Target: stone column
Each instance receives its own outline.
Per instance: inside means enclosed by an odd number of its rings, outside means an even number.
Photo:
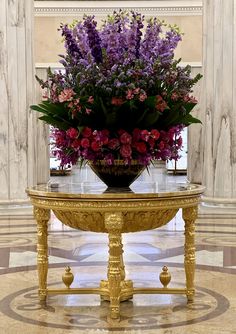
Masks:
[[[202,184],[202,165],[203,161],[202,142],[202,136],[203,126],[200,124],[192,124],[188,129],[188,144],[187,165],[187,169],[188,179],[193,183]],[[202,98],[201,93],[203,90],[203,79],[201,79],[194,87],[193,95],[197,98],[198,102],[193,111],[193,115],[199,119],[204,123],[205,114],[202,107]],[[191,64],[191,73],[192,77],[196,76],[198,73],[202,73],[202,64]]]
[[[47,134],[37,126],[37,114],[29,110],[29,106],[35,102],[35,88],[33,46],[34,0],[1,0],[0,5],[0,89],[1,102],[0,123],[0,178],[1,182],[0,193],[0,214],[5,212],[9,207],[27,203],[28,201],[24,188],[38,183],[40,175],[40,182],[46,182],[49,174],[47,148],[38,157],[39,147],[43,145],[47,147]],[[45,170],[46,172],[41,173],[41,170]]]
[[[203,80],[201,96],[201,107],[204,114],[202,129],[202,137],[199,141],[200,149],[202,153],[202,166],[201,170],[202,178],[202,184],[206,186],[206,189],[203,200],[203,205],[200,212],[204,213],[231,214],[236,212],[236,103],[236,0],[204,0],[203,5]],[[194,182],[194,174],[190,180]]]

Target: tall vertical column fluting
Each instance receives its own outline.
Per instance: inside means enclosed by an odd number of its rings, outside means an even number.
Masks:
[[[34,4],[34,0],[0,0],[0,92],[1,100],[0,123],[0,178],[1,182],[0,193],[0,208],[7,206],[26,203],[28,199],[24,188],[38,183],[40,174],[39,168],[47,170],[41,178],[40,182],[46,182],[49,174],[48,163],[48,153],[47,148],[43,151],[43,155],[38,156],[39,145],[48,146],[46,132],[40,131],[37,122],[37,115],[30,110],[29,106],[35,102],[35,70],[33,44]]]
[[[232,213],[236,212],[236,0],[203,0],[203,79],[201,95],[201,104],[203,119],[200,147],[202,158],[202,184],[205,185],[206,189],[203,199],[203,205],[200,212],[213,213]],[[193,174],[189,181],[193,181],[194,176]]]

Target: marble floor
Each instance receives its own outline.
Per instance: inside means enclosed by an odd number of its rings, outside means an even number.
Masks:
[[[194,304],[187,305],[185,296],[177,295],[135,295],[132,300],[121,303],[121,322],[111,322],[107,320],[108,302],[101,301],[98,295],[62,295],[50,296],[47,306],[39,306],[37,294],[36,247],[36,227],[34,219],[4,217],[0,221],[0,291],[1,295],[0,306],[0,333],[6,334],[31,333],[64,333],[99,334],[112,332],[117,334],[121,333],[144,334],[152,333],[169,334],[195,334],[199,333],[216,334],[231,334],[236,332],[236,219],[198,219],[196,230],[196,257],[197,261],[195,282],[197,291]],[[185,280],[183,265],[183,245],[184,241],[183,224],[180,214],[167,225],[157,230],[124,235],[124,256],[127,277],[133,279],[135,287],[150,286],[159,286],[159,274],[163,265],[167,265],[172,276],[171,286],[183,287]],[[54,287],[62,285],[61,276],[66,265],[70,265],[75,276],[73,286],[96,287],[100,280],[106,278],[107,235],[74,230],[61,224],[56,218],[52,216],[49,231],[49,259],[50,265],[48,279],[49,284]]]

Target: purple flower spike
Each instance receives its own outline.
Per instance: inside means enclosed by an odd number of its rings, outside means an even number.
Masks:
[[[135,53],[136,59],[138,59],[140,55],[140,49],[142,33],[141,29],[144,27],[143,22],[144,17],[140,16],[142,15],[134,12],[132,13],[133,19],[133,24],[136,28],[136,38]]]
[[[103,59],[102,54],[101,44],[101,40],[99,36],[98,32],[96,29],[96,21],[93,20],[94,17],[93,16],[89,16],[84,19],[84,26],[87,30],[87,33],[92,56],[97,64],[102,63]]]
[[[76,64],[79,60],[79,59],[83,58],[79,48],[76,41],[75,37],[74,37],[71,29],[69,29],[67,24],[65,25],[61,25],[62,35],[63,36],[65,37],[65,46],[69,56],[70,56],[73,63]]]

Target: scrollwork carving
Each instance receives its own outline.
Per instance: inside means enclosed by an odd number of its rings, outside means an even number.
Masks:
[[[40,221],[44,221],[48,222],[48,221],[50,218],[50,211],[49,209],[45,209],[35,206],[34,209],[34,216],[37,222]]]
[[[151,211],[143,211],[139,210],[135,211],[123,211],[121,232],[123,233],[139,231],[148,230],[156,228],[164,225],[168,223],[177,213],[178,209],[168,209],[162,210],[159,209]],[[57,218],[70,227],[87,231],[102,232],[107,232],[107,226],[105,226],[105,214],[101,212],[82,211],[82,210],[75,211],[53,210]],[[117,213],[116,215],[109,213],[105,213],[111,215],[109,225],[111,229],[112,223],[114,228],[118,228]]]
[[[154,229],[162,226],[168,223],[176,214],[178,210],[179,209],[171,209],[165,210],[167,209],[163,210],[147,211],[142,211],[128,212],[124,213],[124,228],[125,232],[131,232],[147,230]]]
[[[61,221],[66,225],[76,229],[80,229],[85,231],[104,232],[105,232],[104,217],[103,213],[97,212],[75,211],[71,211],[53,210],[53,211],[57,218]]]

